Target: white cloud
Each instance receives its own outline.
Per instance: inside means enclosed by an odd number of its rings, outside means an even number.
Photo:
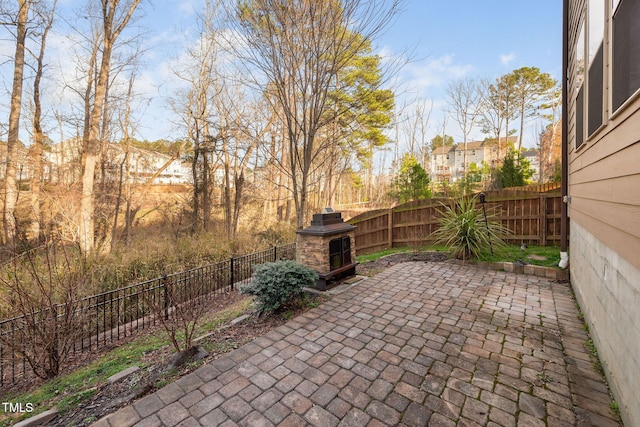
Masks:
[[[516,55],[512,52],[513,53],[505,54],[501,54],[499,55],[500,61],[505,66],[510,64],[516,57]]]
[[[470,74],[476,68],[472,65],[468,64],[456,64],[454,61],[454,55],[450,54],[441,57],[426,61],[426,63],[416,64],[409,67],[410,79],[421,89],[440,86],[451,80],[459,79]]]

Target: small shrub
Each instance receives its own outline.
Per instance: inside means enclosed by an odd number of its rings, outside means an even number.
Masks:
[[[38,378],[47,379],[57,376],[64,367],[73,346],[82,336],[84,325],[88,324],[87,314],[83,312],[80,299],[88,280],[90,267],[76,246],[68,246],[63,242],[51,242],[14,258],[0,269],[0,291],[3,297],[2,312],[16,317],[0,331],[0,344],[7,347],[11,358],[22,358]]]
[[[432,234],[436,243],[445,245],[451,249],[455,257],[465,260],[476,257],[489,249],[490,245],[497,246],[505,244],[501,237],[511,232],[494,219],[495,214],[487,214],[486,219],[481,209],[476,207],[476,197],[471,198],[462,198],[454,202],[453,207],[444,205],[444,210],[440,212],[442,216],[439,220],[441,227]]]
[[[300,294],[304,287],[313,285],[317,278],[317,273],[311,269],[291,261],[279,261],[271,263],[267,263],[255,266],[251,283],[239,289],[244,294],[254,295],[256,298],[255,302],[259,313],[263,314],[275,311],[292,298]]]
[[[151,292],[145,293],[145,303],[149,306],[164,329],[176,352],[188,355],[186,352],[193,349],[193,336],[198,325],[209,310],[208,303],[211,296],[205,281],[194,278],[182,283],[171,283],[165,278],[156,295]]]

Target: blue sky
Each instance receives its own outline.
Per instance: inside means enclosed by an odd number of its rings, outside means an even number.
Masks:
[[[443,116],[440,110],[445,103],[445,89],[451,81],[468,77],[494,79],[522,66],[535,66],[559,80],[561,75],[562,2],[558,0],[538,0],[534,2],[523,0],[407,0],[401,12],[389,28],[373,43],[382,54],[400,55],[410,51],[412,60],[399,72],[396,90],[399,98],[397,105],[406,105],[407,112],[411,109],[410,103],[418,98],[434,102],[429,126],[432,137],[442,129]],[[178,2],[165,0],[154,2],[155,6],[147,9],[146,24],[153,22],[151,32],[166,51],[180,43],[180,36],[188,32],[197,0]],[[531,147],[535,142],[535,124],[530,124],[525,132],[524,144]],[[456,125],[449,118],[446,132],[457,139],[461,137]],[[480,139],[484,137],[478,128],[471,136]],[[149,135],[149,139],[162,136]],[[156,133],[162,130],[156,127]]]
[[[561,73],[561,2],[556,0],[407,0],[402,11],[387,30],[373,43],[382,55],[400,56],[410,50],[412,59],[398,74],[393,88],[398,96],[397,104],[405,106],[405,115],[411,108],[410,103],[420,98],[434,104],[429,126],[430,138],[441,132],[443,120],[441,109],[445,103],[445,89],[452,80],[467,78],[486,78],[493,79],[522,66],[535,66],[559,80]],[[171,95],[177,82],[170,65],[179,57],[181,50],[195,39],[194,21],[195,11],[204,0],[152,0],[142,4],[143,15],[138,24],[145,29],[145,53],[137,83],[140,92],[151,98],[149,105],[140,107],[138,138],[153,140],[162,138],[175,139],[182,135],[177,134],[167,97]],[[51,36],[52,55],[59,56],[50,60],[58,75],[68,80],[74,64],[62,56],[71,49],[73,43],[65,39],[65,29]],[[59,0],[59,7],[67,10],[82,8],[87,3],[79,0]],[[10,88],[10,70],[4,61],[0,68],[4,89]],[[524,144],[531,147],[534,143],[536,131],[531,124],[525,133]],[[3,61],[11,57],[14,46],[3,41],[0,46]],[[446,132],[458,140],[460,136],[455,124],[449,119]],[[0,115],[8,117],[5,109],[8,102],[0,102]],[[478,130],[471,136],[479,139],[484,137]],[[74,25],[82,25],[79,19]]]
[[[410,89],[409,95],[434,100],[434,109],[430,122],[431,132],[435,135],[442,127],[443,117],[437,110],[446,103],[445,89],[450,82],[462,78],[494,79],[515,69],[526,66],[534,66],[560,80],[561,70],[562,2],[555,0],[540,0],[535,2],[520,0],[458,0],[436,1],[408,0],[404,11],[379,42],[397,51],[404,46],[414,47],[415,61],[403,69],[402,76]],[[525,131],[524,145],[534,146],[536,127],[532,122]],[[447,133],[459,140],[462,136],[455,123],[450,118],[447,123]],[[483,135],[478,128],[471,136],[481,140]]]
[[[422,63],[447,55],[453,55],[455,64],[459,66],[470,67],[472,74],[495,76],[522,66],[538,66],[542,70],[559,76],[561,69],[561,35],[562,3],[557,0],[538,0],[534,2],[522,0],[451,0],[444,1],[422,0],[408,0],[404,11],[386,34],[383,41],[398,49],[405,45],[417,45],[417,56],[423,58]]]

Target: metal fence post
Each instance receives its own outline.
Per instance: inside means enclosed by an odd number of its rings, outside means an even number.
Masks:
[[[234,259],[232,256],[230,259],[230,281],[229,286],[230,284],[230,289],[234,289],[234,283],[235,279],[234,274]]]
[[[278,250],[277,246],[274,245],[273,250],[273,262],[276,262],[278,260],[277,255],[277,248]]]
[[[169,296],[167,275],[164,275],[162,279],[164,298],[164,312],[165,320],[169,320]]]

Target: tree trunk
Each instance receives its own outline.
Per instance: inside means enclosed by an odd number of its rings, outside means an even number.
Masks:
[[[95,175],[96,167],[100,160],[100,124],[106,95],[112,47],[105,36],[103,55],[95,91],[93,107],[90,112],[88,139],[83,143],[85,155],[81,182],[82,186],[80,212],[80,246],[82,251],[86,253],[92,252],[95,246],[94,197]]]
[[[191,167],[192,167],[193,185],[193,212],[191,232],[193,235],[196,231],[198,226],[199,218],[200,202],[199,204],[200,189],[197,166],[200,153],[200,144],[197,138],[194,142],[194,155]]]
[[[31,213],[32,219],[30,233],[32,239],[39,240],[42,233],[40,200],[41,196],[41,181],[43,173],[43,155],[44,137],[41,125],[41,113],[40,86],[44,68],[44,56],[47,36],[53,22],[53,10],[52,10],[41,36],[40,50],[37,60],[36,74],[34,79],[33,94],[34,107],[33,122],[33,135],[34,141],[31,153],[32,159],[31,194]]]
[[[96,167],[100,159],[100,138],[101,134],[100,123],[104,113],[104,108],[109,78],[111,56],[114,44],[117,38],[128,23],[140,0],[131,0],[125,12],[115,13],[121,0],[101,0],[102,10],[102,26],[103,30],[102,55],[92,106],[88,119],[88,132],[85,127],[83,146],[83,159],[81,184],[82,186],[79,219],[80,247],[83,252],[88,253],[93,251],[95,247],[94,198],[94,178]],[[114,22],[116,17],[119,22]],[[97,41],[94,46],[98,45]]]
[[[211,196],[212,188],[210,176],[209,156],[210,150],[207,146],[203,154],[203,167],[202,174],[203,178],[202,187],[202,219],[203,229],[205,232],[209,230],[209,226],[211,209]]]
[[[119,166],[119,170],[117,188],[115,198],[114,214],[111,233],[111,250],[114,249],[118,241],[117,230],[119,218],[119,212],[121,208],[123,191],[123,187],[128,179],[129,160],[129,145],[128,140],[125,143],[125,151],[123,160]]]
[[[225,227],[227,238],[232,239],[232,225],[233,221],[232,216],[232,207],[231,184],[229,157],[227,150],[227,145],[226,138],[223,138],[223,149],[225,157],[224,166],[224,192],[223,203]]]
[[[15,211],[17,199],[16,174],[17,168],[17,156],[19,140],[19,133],[25,58],[25,42],[27,31],[27,23],[30,1],[26,0],[18,0],[19,9],[17,23],[16,48],[15,52],[13,82],[10,108],[9,125],[7,140],[6,168],[5,173],[5,191],[3,224],[4,232],[4,243],[10,244],[15,242],[17,231],[15,216]]]
[[[521,109],[520,113],[521,117],[520,124],[520,136],[518,142],[518,153],[520,153],[522,145],[522,141],[524,129],[525,115],[525,100],[524,98],[520,100],[521,104]],[[518,163],[520,160],[518,155],[518,157]]]
[[[243,194],[245,179],[243,170],[242,172],[241,170],[235,180],[235,189],[234,206],[232,226],[232,233],[231,237],[235,238],[238,229],[240,212],[243,204]]]

